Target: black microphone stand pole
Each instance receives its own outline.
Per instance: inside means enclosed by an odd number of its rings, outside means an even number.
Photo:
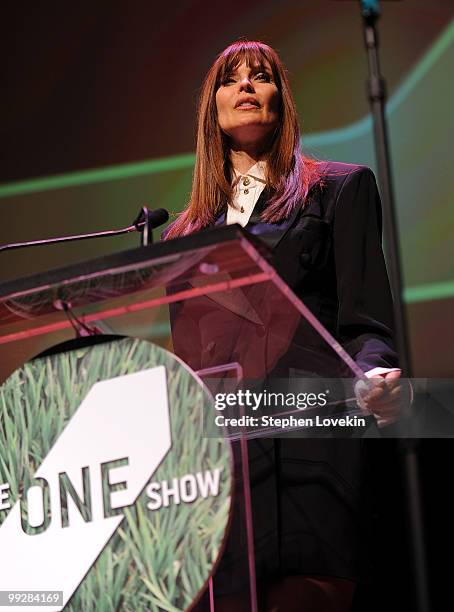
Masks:
[[[384,79],[380,72],[376,23],[380,14],[378,1],[360,0],[363,21],[364,35],[368,58],[369,75],[368,82],[368,93],[373,119],[376,158],[383,205],[384,224],[389,272],[394,304],[394,316],[396,341],[403,377],[412,377],[406,318],[402,293],[402,278],[397,223],[393,193],[392,178],[385,111],[386,88]],[[407,501],[410,521],[409,525],[413,558],[413,578],[415,585],[417,612],[429,612],[430,608],[421,502],[421,496],[417,455],[417,440],[413,438],[402,439],[400,445],[404,460]]]

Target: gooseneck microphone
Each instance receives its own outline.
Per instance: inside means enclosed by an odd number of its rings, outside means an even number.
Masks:
[[[120,235],[136,231],[141,232],[141,245],[147,245],[153,242],[152,230],[165,223],[169,218],[169,214],[167,210],[161,208],[151,211],[146,207],[142,207],[138,215],[132,225],[118,230],[109,230],[91,233],[52,238],[39,240],[29,241],[0,245],[0,252],[5,251],[35,246],[40,246],[96,238]]]

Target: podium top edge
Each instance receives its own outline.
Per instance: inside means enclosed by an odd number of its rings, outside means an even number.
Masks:
[[[212,246],[218,243],[232,242],[241,239],[246,239],[256,247],[260,247],[260,254],[265,256],[270,255],[265,244],[237,224],[206,229],[194,234],[165,241],[160,241],[153,244],[117,252],[93,259],[80,262],[0,283],[0,301],[18,292],[29,291],[33,289],[74,279],[87,274],[93,275],[117,267],[138,264],[150,260],[178,254],[182,252]]]

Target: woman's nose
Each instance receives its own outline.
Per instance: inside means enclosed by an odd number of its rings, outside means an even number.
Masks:
[[[254,90],[252,82],[249,77],[245,77],[239,81],[240,89],[240,91],[253,92]]]

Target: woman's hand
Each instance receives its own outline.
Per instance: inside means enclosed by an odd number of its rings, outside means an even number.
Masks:
[[[369,385],[362,385],[357,389],[358,401],[359,405],[364,409],[374,414],[376,418],[378,426],[381,427],[394,423],[403,415],[404,409],[403,393],[401,377],[401,370],[394,370],[369,379]]]

